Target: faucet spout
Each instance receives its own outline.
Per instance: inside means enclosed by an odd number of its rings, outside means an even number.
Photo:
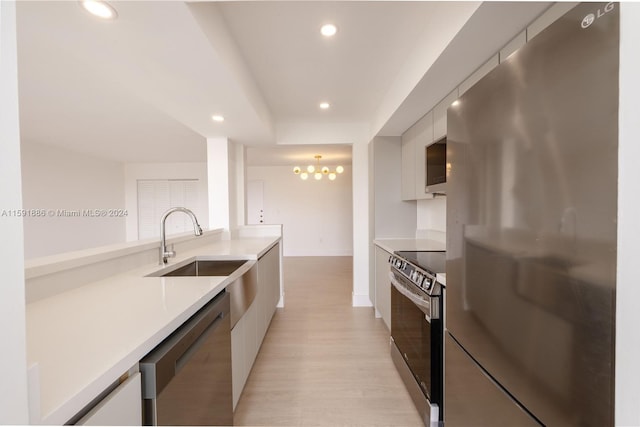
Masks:
[[[167,250],[166,243],[166,220],[168,216],[175,212],[182,212],[187,214],[191,219],[193,224],[195,236],[201,236],[203,233],[201,226],[200,226],[194,213],[190,210],[186,208],[182,207],[173,207],[164,213],[161,219],[161,236],[160,259],[160,265],[164,265],[168,263],[168,258],[173,257],[176,255],[175,251]]]

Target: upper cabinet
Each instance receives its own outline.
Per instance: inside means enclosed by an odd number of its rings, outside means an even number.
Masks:
[[[447,135],[447,110],[456,99],[459,97],[458,88],[456,88],[436,105],[433,110],[433,141],[438,140]]]
[[[426,147],[434,142],[439,140],[447,135],[447,111],[450,105],[492,70],[532,38],[578,3],[572,2],[560,2],[550,7],[524,30],[516,36],[498,52],[481,65],[456,88],[443,99],[430,111],[405,132],[402,136],[402,185],[401,190],[402,200],[411,200],[432,198],[433,194],[426,192]]]
[[[547,27],[578,4],[577,2],[557,2],[550,7],[541,15],[527,27],[526,31],[527,33],[527,41],[529,41]]]
[[[426,171],[425,150],[427,146],[433,142],[433,113],[431,110],[402,135],[402,200],[412,200],[430,198],[433,196],[425,192],[426,178]]]
[[[460,84],[459,89],[459,96],[462,96],[464,93],[498,65],[500,61],[500,57],[499,53],[497,53],[484,63],[479,68]]]
[[[500,50],[499,55],[499,62],[502,63],[512,54],[526,43],[527,39],[526,38],[526,31],[527,30],[523,31]]]
[[[402,178],[401,183],[401,192],[402,200],[415,200],[416,185],[415,187],[416,180],[415,163],[415,138],[411,137],[412,132],[410,127],[402,136],[401,143],[402,150],[401,155],[402,170],[401,175]]]
[[[425,192],[426,180],[426,160],[425,153],[426,147],[433,142],[433,113],[429,112],[411,128],[415,128],[415,152],[413,161],[415,162],[415,199],[421,199],[430,198],[433,197]]]

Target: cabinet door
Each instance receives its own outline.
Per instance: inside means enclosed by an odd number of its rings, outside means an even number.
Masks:
[[[464,81],[460,84],[459,89],[459,96],[462,96],[464,93],[498,65],[500,61],[500,57],[499,53],[495,55],[482,65]]]
[[[429,194],[425,192],[426,184],[426,147],[433,142],[433,111],[431,111],[424,116],[414,125],[415,131],[415,193],[416,199],[421,199],[432,198],[433,194]]]
[[[142,425],[142,407],[141,374],[137,372],[121,384],[94,407],[88,414],[78,421],[77,425],[98,425],[125,426]]]
[[[375,284],[376,288],[375,297],[375,308],[382,318],[388,329],[390,330],[391,300],[389,275],[390,267],[388,261],[391,254],[377,246],[375,248]]]
[[[507,60],[510,55],[511,55],[521,47],[526,44],[526,30],[522,32],[501,49],[499,53],[499,62],[502,63]]]
[[[435,141],[447,135],[447,110],[451,105],[458,97],[458,88],[456,88],[451,92],[433,108],[433,140]]]
[[[258,316],[259,320],[262,324],[260,328],[258,336],[261,342],[265,335],[277,306],[280,299],[280,245],[278,243],[258,260],[258,280],[260,284],[260,292],[264,292],[264,298],[261,303],[263,305]]]
[[[413,127],[407,130],[402,136],[402,151],[401,192],[402,200],[415,200],[416,189],[415,188],[415,140]]]
[[[559,2],[554,4],[533,22],[527,27],[527,42],[529,41],[547,27],[578,4],[578,2]]]
[[[257,311],[258,301],[256,298],[253,303],[245,313],[243,317],[245,320],[244,328],[245,348],[245,378],[243,382],[245,383],[249,375],[258,352],[259,343],[258,342],[258,326]]]
[[[246,355],[245,344],[245,333],[244,329],[245,321],[245,316],[242,316],[231,331],[232,359],[232,380],[233,402],[233,409],[235,410],[248,375],[245,366]]]

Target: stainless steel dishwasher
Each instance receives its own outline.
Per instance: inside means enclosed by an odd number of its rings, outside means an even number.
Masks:
[[[230,298],[227,292],[223,291],[140,361],[140,368],[143,378],[143,425],[233,425],[231,350],[230,327]]]

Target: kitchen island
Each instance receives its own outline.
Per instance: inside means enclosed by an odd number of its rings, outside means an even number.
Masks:
[[[228,276],[196,277],[147,277],[163,268],[151,255],[157,248],[144,248],[148,261],[134,268],[126,269],[95,281],[90,281],[55,294],[33,299],[27,303],[27,347],[30,389],[31,423],[63,424],[74,420],[123,377],[137,371],[137,362],[208,302],[249,269],[265,254],[280,242],[281,236],[242,238],[223,240],[211,235],[205,243],[195,248],[179,250],[176,257],[171,259],[170,264],[205,256],[209,259],[244,259],[249,261]],[[126,266],[116,250],[105,261],[102,255],[98,264],[76,265],[70,276],[90,277],[93,267],[96,277],[104,275],[105,262],[117,262]],[[51,272],[52,276],[61,274],[59,265],[44,266],[41,262],[26,268],[25,277],[39,280],[37,286],[42,287],[43,282],[41,272]],[[132,253],[131,245],[124,245],[125,257],[141,255]],[[57,263],[71,265],[73,261],[56,259]],[[51,280],[53,287],[60,280],[59,276]]]

